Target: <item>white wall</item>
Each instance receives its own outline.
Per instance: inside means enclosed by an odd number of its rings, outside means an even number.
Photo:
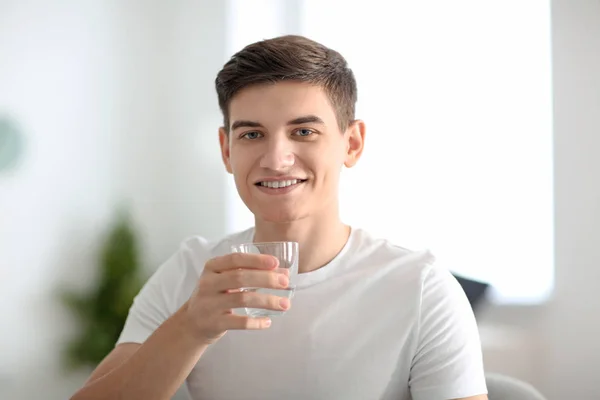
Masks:
[[[600,2],[593,0],[552,0],[552,7],[555,162],[555,239],[556,283],[554,296],[550,303],[542,307],[520,308],[509,307],[488,310],[482,315],[486,324],[503,324],[520,327],[520,345],[528,351],[517,360],[509,360],[510,354],[491,353],[487,364],[501,369],[519,364],[525,365],[517,374],[537,384],[551,400],[574,399],[600,399],[600,386],[597,381],[600,364],[600,298],[598,287],[600,280],[600,134]]]
[[[582,399],[600,398],[600,387],[598,380],[600,365],[600,293],[597,288],[600,283],[600,93],[600,2],[592,0],[553,0],[553,4],[555,124],[555,200],[556,235],[556,299],[549,305],[542,328],[547,335],[547,348],[545,352],[546,386],[553,399],[577,398]]]
[[[10,112],[24,129],[28,146],[19,169],[0,174],[0,395],[0,399],[40,399],[65,399],[81,384],[87,370],[66,378],[59,370],[59,349],[74,330],[73,320],[55,300],[54,292],[61,284],[84,288],[92,283],[99,237],[106,230],[116,206],[125,200],[131,205],[142,235],[144,260],[148,270],[154,270],[176,247],[183,237],[197,232],[213,239],[225,233],[224,202],[225,179],[217,148],[217,130],[220,118],[213,86],[214,77],[225,60],[225,5],[208,0],[170,2],[133,0],[128,2],[78,1],[49,2],[0,0],[0,113]]]
[[[0,110],[11,114],[21,126],[26,136],[26,152],[19,168],[0,175],[0,298],[0,399],[28,398],[24,393],[33,389],[31,384],[51,377],[57,363],[57,348],[73,326],[53,299],[58,284],[80,280],[89,281],[97,236],[105,227],[115,196],[114,148],[118,148],[113,130],[114,116],[111,100],[117,94],[115,62],[110,12],[101,2],[83,4],[74,2],[69,7],[53,5],[43,2],[0,2]]]
[[[120,171],[120,190],[133,206],[142,231],[147,234],[146,262],[154,268],[177,247],[183,237],[198,233],[216,239],[224,233],[225,210],[223,206],[225,187],[225,172],[219,155],[217,130],[221,121],[213,80],[225,61],[225,8],[221,3],[205,0],[166,2],[158,0],[149,1],[135,0],[115,6],[116,33],[119,38],[118,56],[122,63],[123,76],[119,101],[120,122],[117,133],[123,144]]]

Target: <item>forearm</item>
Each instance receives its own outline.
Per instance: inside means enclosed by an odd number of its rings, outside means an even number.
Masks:
[[[90,400],[129,399],[157,400],[170,399],[181,385],[208,346],[200,342],[192,336],[187,328],[182,309],[167,320],[139,347],[131,357],[105,375],[88,383],[71,398],[71,400]]]

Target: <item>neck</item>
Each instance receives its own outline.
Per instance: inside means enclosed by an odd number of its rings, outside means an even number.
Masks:
[[[280,223],[261,220],[255,217],[255,231],[254,242],[283,241],[294,241],[299,243],[299,273],[311,272],[327,264],[342,250],[348,239],[350,232],[350,227],[342,223],[337,212],[335,213],[325,213],[290,222]]]

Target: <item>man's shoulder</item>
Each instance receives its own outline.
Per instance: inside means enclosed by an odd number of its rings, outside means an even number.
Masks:
[[[208,259],[230,253],[230,249],[233,244],[241,243],[252,239],[253,228],[228,234],[217,240],[212,240],[200,235],[195,235],[189,236],[182,241],[177,252],[179,256],[184,258],[187,263],[194,265],[195,269],[203,268],[204,264]]]
[[[227,235],[219,240],[212,240],[200,235],[189,236],[182,240],[178,248],[155,272],[150,279],[149,283],[163,288],[165,292],[170,293],[177,306],[172,309],[177,309],[179,305],[189,297],[194,289],[197,280],[202,273],[205,265],[208,260],[215,257],[224,255],[229,253],[231,245],[238,241],[244,241],[250,232],[247,230]]]
[[[397,244],[386,238],[375,237],[364,229],[356,229],[353,239],[353,252],[358,260],[380,268],[393,270],[399,272],[415,274],[421,276],[434,264],[436,259],[432,252],[428,249],[412,250]]]

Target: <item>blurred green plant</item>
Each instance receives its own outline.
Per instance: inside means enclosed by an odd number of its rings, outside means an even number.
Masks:
[[[67,368],[72,369],[80,367],[95,367],[113,349],[123,327],[134,298],[143,285],[136,234],[129,217],[124,213],[120,213],[104,241],[99,256],[99,274],[96,284],[89,292],[81,294],[71,291],[66,291],[61,294],[62,302],[72,311],[79,322],[80,332],[65,348],[64,359]]]

